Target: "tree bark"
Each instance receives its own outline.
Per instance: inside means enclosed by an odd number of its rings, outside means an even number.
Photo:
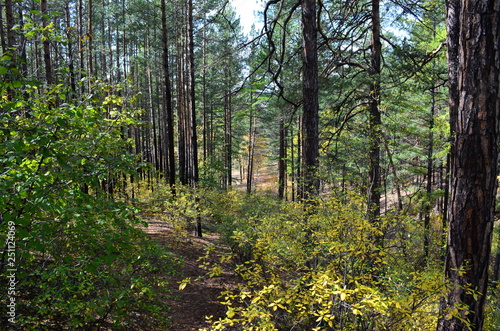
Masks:
[[[295,179],[296,185],[296,199],[300,199],[303,191],[303,182],[301,179],[303,175],[302,170],[302,124],[303,120],[302,119],[302,115],[299,115],[297,119],[297,126],[298,130],[297,131],[297,160],[296,165],[297,163],[296,170],[296,181]]]
[[[188,184],[187,165],[187,146],[186,129],[187,125],[186,110],[185,81],[186,81],[185,74],[185,40],[184,29],[181,22],[179,22],[177,28],[180,34],[178,37],[177,54],[177,109],[178,153],[178,157],[179,177],[181,184],[186,185]]]
[[[253,182],[253,173],[254,161],[255,139],[256,134],[255,129],[255,117],[253,113],[253,108],[250,108],[249,129],[249,134],[248,153],[247,172],[246,191],[248,195],[252,192]]]
[[[88,19],[87,24],[88,22],[87,28],[88,48],[88,71],[89,75],[93,76],[94,74],[93,48],[93,15],[93,0],[88,0]],[[90,89],[90,81],[89,83],[89,91]]]
[[[4,17],[3,19],[4,5],[2,4],[0,4],[0,41],[2,52],[4,55],[6,53],[7,49],[6,38],[6,34],[4,30]],[[8,0],[6,0],[7,3]]]
[[[451,155],[449,222],[449,229],[445,265],[445,274],[452,286],[441,304],[441,312],[437,330],[465,330],[469,325],[472,330],[483,330],[484,310],[488,281],[488,269],[491,247],[495,195],[497,184],[498,130],[500,101],[499,96],[499,78],[500,70],[498,64],[500,41],[500,0],[455,0],[448,3],[448,24],[449,37],[448,42],[450,62],[450,117],[453,140]]]
[[[396,190],[397,198],[397,209],[398,213],[402,211],[403,209],[403,203],[401,191],[401,186],[399,182],[399,178],[397,174],[396,168],[394,163],[392,153],[389,148],[387,141],[383,135],[382,134],[383,141],[389,163],[390,168],[394,178],[394,185]],[[344,192],[345,186],[344,175],[343,178],[343,183],[342,187]]]
[[[166,123],[163,131],[166,133],[165,138],[166,151],[165,155],[167,163],[166,171],[167,173],[168,183],[173,193],[175,193],[175,176],[176,172],[175,165],[175,152],[173,115],[172,94],[170,80],[169,58],[168,43],[168,34],[166,22],[167,22],[166,13],[166,4],[165,0],[161,0],[162,40],[163,55],[162,56],[164,80],[164,101],[163,103],[164,115]]]
[[[189,84],[188,98],[190,122],[189,131],[189,135],[190,139],[189,143],[190,149],[190,160],[189,158],[190,170],[189,177],[191,186],[196,187],[199,175],[198,172],[198,153],[197,130],[196,116],[195,93],[195,82],[194,43],[193,6],[193,0],[188,0],[187,4],[188,22],[188,58]]]
[[[68,61],[69,77],[69,81],[72,93],[74,98],[77,92],[76,87],[75,75],[74,60],[74,51],[71,33],[71,29],[70,18],[71,14],[69,5],[69,1],[65,5],[65,16],[66,30],[66,34],[68,42]]]
[[[427,159],[426,192],[427,196],[426,201],[427,206],[425,207],[424,224],[424,258],[426,265],[429,257],[431,231],[430,226],[431,212],[432,208],[430,199],[432,191],[433,183],[432,179],[434,164],[433,160],[434,140],[433,127],[434,129],[435,102],[435,87],[432,87],[431,92],[431,110],[429,118],[429,143],[427,153]]]
[[[202,39],[202,62],[203,60],[202,69],[202,107],[203,125],[202,140],[203,156],[202,161],[204,166],[207,166],[208,156],[208,151],[207,147],[208,141],[207,134],[208,136],[208,122],[207,118],[208,114],[207,107],[207,35],[206,31],[207,29],[207,25],[206,12],[204,12],[204,21],[202,31],[203,38]]]
[[[318,101],[318,69],[317,36],[316,5],[316,0],[302,0],[303,55],[303,115],[302,130],[303,180],[302,187],[301,198],[307,200],[315,196],[319,193],[319,182],[318,175],[319,155],[318,110],[319,106]]]
[[[27,53],[26,49],[27,39],[25,35],[21,33],[20,38],[20,50],[19,50],[21,61],[21,77],[28,77],[28,64]],[[24,26],[24,14],[23,9],[20,5],[18,9],[18,13],[19,21],[21,26]]]
[[[50,42],[48,36],[45,36],[43,42],[44,60],[46,77],[46,81],[48,85],[52,85],[54,82],[53,77],[52,62],[50,48]],[[42,15],[42,26],[43,28],[47,27],[47,4],[46,0],[40,0],[40,7]]]
[[[278,172],[279,176],[278,181],[278,195],[279,199],[283,199],[285,194],[286,178],[286,156],[287,158],[286,151],[286,136],[284,120],[285,119],[281,118],[279,128],[279,149]]]
[[[380,164],[381,116],[379,107],[380,103],[380,83],[381,61],[380,15],[380,0],[372,0],[372,30],[370,76],[370,99],[369,116],[370,146],[369,191],[368,208],[370,221],[377,221],[380,217],[380,199],[381,195]]]
[[[78,30],[78,51],[79,71],[78,69],[79,75],[79,81],[81,78],[83,73],[84,67],[84,41],[83,16],[83,0],[78,0],[77,28]],[[80,95],[83,95],[85,91],[85,84],[80,84]]]
[[[232,114],[231,93],[230,89],[225,91],[224,100],[224,143],[225,147],[224,154],[225,175],[224,176],[224,188],[230,188],[232,184]]]
[[[13,9],[13,4],[12,0],[5,0],[6,23],[7,43],[7,48],[11,49],[11,48],[15,47],[15,31],[13,30],[15,23]]]
[[[193,8],[193,0],[188,0],[187,4],[188,20],[188,61],[189,81],[188,101],[189,107],[188,107],[190,119],[189,133],[190,141],[189,140],[190,154],[189,163],[190,167],[189,178],[190,186],[195,189],[195,202],[196,214],[195,233],[198,237],[202,237],[202,230],[201,217],[199,213],[199,199],[196,193],[199,178],[198,161],[198,152],[197,129],[195,95],[195,84],[194,41]]]

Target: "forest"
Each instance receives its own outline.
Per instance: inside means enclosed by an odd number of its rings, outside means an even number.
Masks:
[[[496,221],[498,144],[500,125],[500,0],[263,0],[254,25],[247,33],[231,0],[2,0],[0,4],[0,259],[0,330],[409,330],[498,330],[500,323],[500,227]],[[221,315],[206,315],[194,308],[184,313],[195,316],[202,324],[176,327],[177,301],[189,289],[202,288],[197,299],[202,306],[220,307]],[[209,302],[202,294],[214,282],[222,287]],[[195,264],[199,274],[184,274],[183,269]],[[178,247],[193,248],[186,257],[179,255]],[[152,235],[159,225],[164,233]]]

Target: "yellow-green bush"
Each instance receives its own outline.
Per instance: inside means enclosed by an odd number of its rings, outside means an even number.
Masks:
[[[411,219],[406,217],[387,217],[378,223],[371,223],[366,220],[366,211],[361,199],[355,196],[339,198],[331,197],[319,200],[307,207],[299,203],[287,203],[261,197],[239,195],[233,192],[222,198],[223,203],[218,206],[231,216],[219,221],[227,242],[232,247],[236,273],[244,280],[237,288],[225,291],[223,303],[229,307],[225,318],[212,322],[214,330],[222,330],[230,326],[245,330],[427,330],[435,328],[439,298],[443,290],[441,267],[432,265],[418,272],[411,265],[421,252],[412,247],[404,254],[399,250],[401,238],[397,236],[385,237],[389,229],[400,228],[402,222],[412,223]],[[409,233],[413,227],[404,225],[405,231]],[[242,251],[246,253],[245,260],[241,258]]]

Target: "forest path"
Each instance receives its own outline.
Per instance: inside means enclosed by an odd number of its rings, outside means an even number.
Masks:
[[[256,168],[253,175],[253,192],[275,192],[277,195],[278,171],[278,166],[277,162],[264,161],[256,162]],[[233,182],[233,188],[240,190],[246,190],[247,186],[246,185],[247,176],[246,169],[243,170],[239,169],[233,168],[232,174]]]
[[[237,275],[225,272],[221,276],[194,281],[196,278],[204,276],[207,272],[198,266],[202,263],[197,260],[205,254],[205,248],[214,245],[219,252],[225,249],[218,242],[218,236],[211,234],[206,234],[201,238],[176,232],[171,225],[163,221],[155,220],[146,220],[149,226],[143,230],[153,239],[165,246],[167,250],[183,261],[179,274],[170,278],[170,289],[173,299],[166,304],[171,310],[165,313],[171,317],[171,331],[192,331],[210,327],[205,317],[213,316],[215,320],[226,315],[226,307],[219,303],[219,297],[221,292],[230,287],[234,287],[237,282]],[[186,277],[191,277],[192,283],[187,285],[183,290],[179,290],[179,282]]]

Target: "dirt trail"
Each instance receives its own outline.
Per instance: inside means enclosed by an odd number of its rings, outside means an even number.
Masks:
[[[193,280],[201,276],[205,275],[206,271],[200,268],[198,258],[205,255],[204,249],[211,244],[218,247],[218,237],[212,234],[208,234],[201,238],[190,236],[183,237],[173,231],[172,227],[164,222],[156,220],[147,220],[149,227],[143,230],[152,238],[169,247],[166,248],[176,256],[185,261],[179,275],[171,278],[172,301],[167,303],[170,308],[169,314],[172,320],[172,331],[191,331],[210,327],[206,322],[205,316],[214,316],[214,319],[225,316],[226,308],[218,303],[220,294],[226,288],[235,286],[237,278],[234,274],[224,273],[218,277],[194,281],[183,290],[179,290],[179,282],[186,276]]]

